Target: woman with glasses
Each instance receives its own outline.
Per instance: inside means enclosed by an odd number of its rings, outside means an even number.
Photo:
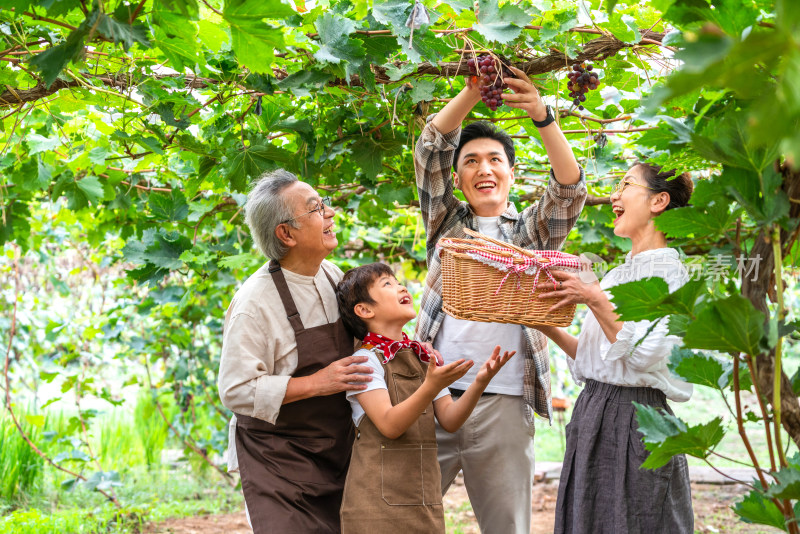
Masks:
[[[662,277],[672,293],[689,279],[675,249],[668,248],[665,235],[656,228],[655,218],[668,209],[687,206],[693,187],[691,179],[647,164],[637,164],[628,171],[611,196],[615,235],[631,239],[631,249],[623,264],[609,271],[600,283],[589,273],[573,274],[555,273],[560,282],[554,290],[539,297],[559,299],[553,309],[572,304],[587,304],[588,309],[579,337],[572,337],[563,328],[536,327],[559,345],[569,357],[567,361],[576,380],[585,384],[575,404],[571,420],[566,429],[566,452],[559,484],[555,528],[555,533],[693,533],[693,515],[687,463],[683,455],[675,456],[663,467],[653,470],[639,468],[649,454],[642,443],[633,402],[671,411],[666,401],[686,402],[690,398],[693,386],[671,374],[667,367],[668,358],[678,338],[668,334],[667,321],[620,322],[607,289],[620,284],[650,277]]]
[[[362,391],[371,379],[366,357],[353,356],[354,341],[339,317],[335,288],[343,273],[325,258],[338,246],[333,221],[334,212],[328,200],[287,171],[279,170],[263,175],[250,192],[245,206],[246,220],[256,247],[270,260],[248,278],[234,296],[225,316],[218,386],[222,403],[235,414],[230,425],[228,457],[229,469],[240,472],[248,517],[255,534],[300,532],[332,534],[340,532],[339,510],[354,437],[351,410],[344,391]]]

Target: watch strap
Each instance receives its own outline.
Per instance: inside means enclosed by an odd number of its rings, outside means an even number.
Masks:
[[[540,121],[532,120],[533,124],[538,128],[542,128],[547,126],[556,120],[554,116],[553,117],[552,109],[550,105],[546,105],[546,110],[547,114],[544,120]]]

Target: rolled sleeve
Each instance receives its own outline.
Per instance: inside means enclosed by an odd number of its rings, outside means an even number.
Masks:
[[[557,181],[551,168],[549,181],[544,193],[539,201],[524,210],[519,222],[524,225],[520,230],[520,240],[517,244],[526,248],[530,247],[557,250],[561,248],[578,218],[586,200],[587,193],[584,169],[580,167],[580,177],[577,183],[569,185],[563,185]]]
[[[285,397],[289,381],[291,377],[287,376],[262,375],[256,379],[256,383],[254,396],[253,417],[275,424]]]
[[[459,127],[448,133],[442,133],[431,123],[436,114],[431,114],[427,119],[427,123],[422,133],[417,148],[426,151],[453,151],[457,148],[460,137],[461,128]]]
[[[650,321],[627,322],[623,323],[623,327],[617,335],[617,339],[602,355],[603,361],[615,361],[625,357],[625,366],[640,371],[647,371],[655,367],[663,366],[674,345],[679,341],[677,337],[667,335],[666,322],[662,320],[653,328],[654,322]]]
[[[227,326],[223,338],[223,346],[218,383],[220,398],[224,406],[235,413],[255,417],[274,424],[277,418],[285,396],[290,376],[274,375],[275,363],[275,347],[270,336],[266,335],[256,319],[249,314],[243,313],[232,317]]]
[[[414,161],[417,189],[422,217],[428,237],[427,241],[429,258],[441,231],[447,227],[447,218],[457,210],[461,203],[454,195],[453,190],[454,186],[451,177],[454,153],[460,139],[461,129],[457,128],[451,132],[444,134],[438,131],[430,121],[434,116],[432,114],[415,147]]]
[[[549,178],[547,189],[550,194],[557,200],[566,201],[570,203],[576,199],[581,199],[581,208],[587,195],[587,190],[585,180],[585,172],[582,166],[579,166],[580,179],[576,183],[568,185],[561,184],[556,178],[553,169],[550,169]]]

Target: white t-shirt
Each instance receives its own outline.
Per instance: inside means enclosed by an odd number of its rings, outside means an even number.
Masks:
[[[355,352],[353,356],[368,356],[367,362],[359,364],[350,364],[353,365],[365,365],[373,368],[372,381],[366,383],[368,389],[357,391],[347,391],[346,396],[351,405],[353,422],[357,427],[366,413],[358,401],[358,395],[370,391],[380,389],[388,390],[385,380],[384,370],[378,357],[372,350],[362,348]],[[450,395],[448,388],[444,388],[434,399],[435,401],[445,396]]]
[[[451,387],[465,391],[473,381],[482,364],[490,357],[495,346],[499,345],[502,351],[516,351],[517,353],[498,373],[487,386],[486,392],[521,396],[523,392],[524,358],[526,343],[522,326],[513,324],[489,323],[457,319],[446,314],[432,345],[442,354],[445,363],[450,363],[462,358],[473,360],[475,364],[465,376],[453,383]],[[499,225],[499,217],[476,217],[479,232],[492,238],[505,241]]]
[[[671,373],[666,365],[673,347],[680,342],[680,338],[668,334],[667,320],[662,320],[653,328],[655,321],[625,321],[613,344],[607,338],[595,316],[588,310],[581,328],[575,359],[566,358],[575,379],[581,383],[589,379],[620,386],[633,387],[647,386],[663,391],[668,399],[679,402],[689,401],[694,387]],[[600,286],[611,299],[609,288],[624,283],[651,277],[662,277],[672,293],[688,281],[689,276],[676,250],[668,248],[643,251],[633,257],[628,253],[625,263],[609,271],[600,282]]]

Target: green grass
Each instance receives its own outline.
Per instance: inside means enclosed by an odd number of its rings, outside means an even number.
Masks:
[[[450,534],[464,534],[464,527],[474,527],[474,519],[465,520],[465,513],[473,510],[468,500],[466,501],[453,510],[446,510],[445,515],[445,522],[446,532]]]
[[[4,409],[0,416],[0,472],[2,476],[0,480],[0,501],[13,502],[24,501],[27,494],[37,492],[43,476],[43,468],[44,462],[24,440],[14,424],[12,418]],[[17,414],[25,432],[29,434],[34,441],[40,440],[41,433],[37,427],[29,423],[24,413]]]
[[[238,511],[244,507],[241,492],[232,488],[205,464],[202,469],[189,457],[176,465],[166,466],[160,461],[164,448],[183,450],[183,444],[172,435],[149,394],[141,392],[133,409],[117,408],[98,415],[89,422],[87,445],[74,414],[61,412],[44,415],[17,414],[34,443],[50,457],[76,450],[96,455],[96,460],[60,460],[64,467],[88,477],[98,470],[118,472],[121,485],[110,489],[123,507],[117,508],[102,495],[79,482],[67,488],[73,477],[46,464],[24,441],[6,412],[0,413],[0,466],[3,474],[0,485],[0,533],[139,533],[144,523],[171,518]],[[197,425],[201,439],[208,440],[215,436],[214,429],[220,414],[197,413],[192,424]],[[174,417],[178,410],[170,398],[163,398],[163,408],[168,418]]]

